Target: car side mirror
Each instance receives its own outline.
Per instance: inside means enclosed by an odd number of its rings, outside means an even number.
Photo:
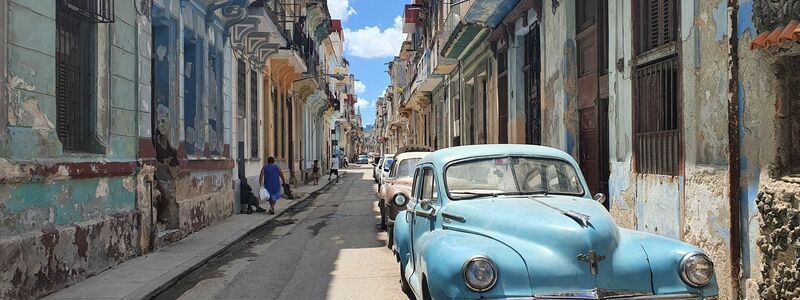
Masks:
[[[594,195],[593,199],[598,202],[602,204],[603,204],[606,202],[607,198],[603,193],[598,193]]]
[[[433,210],[433,204],[431,199],[420,200],[420,207],[424,210],[426,211]]]

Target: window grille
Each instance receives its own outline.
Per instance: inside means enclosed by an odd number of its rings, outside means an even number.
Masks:
[[[59,10],[72,12],[77,17],[91,23],[112,23],[115,21],[114,16],[114,0],[58,0],[57,5]]]
[[[247,68],[245,63],[243,60],[239,59],[237,63],[237,114],[241,119],[247,116],[246,109],[246,82]]]
[[[681,128],[679,112],[678,56],[675,51],[654,51],[647,54],[646,59],[638,60],[634,75],[634,100],[635,118],[634,123],[637,172],[651,174],[678,175],[680,162]],[[666,0],[638,1],[636,35],[639,55],[674,42],[677,30],[675,25],[676,7],[674,1]]]
[[[674,56],[652,64],[637,68],[635,76],[637,87],[637,119],[635,123],[636,127],[637,147],[637,172],[670,175],[677,175],[677,168],[679,160],[679,138],[680,134],[677,97],[677,57]]]
[[[251,84],[250,89],[250,108],[251,142],[251,157],[255,158],[259,157],[259,137],[258,114],[258,74],[255,72],[251,72],[250,81]]]
[[[59,5],[56,14],[56,65],[57,133],[64,150],[74,150],[85,151],[90,149],[90,116],[92,95],[90,91],[93,86],[91,82],[91,60],[89,55],[93,52],[92,45],[89,40],[89,25],[82,18],[77,18],[75,12]]]

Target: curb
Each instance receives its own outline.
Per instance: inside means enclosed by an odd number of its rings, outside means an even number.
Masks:
[[[298,199],[289,199],[295,202],[288,206],[272,217],[263,221],[262,223],[247,230],[244,233],[218,244],[207,251],[191,259],[185,263],[190,265],[185,268],[181,266],[158,277],[170,277],[159,283],[146,284],[121,299],[152,299],[176,284],[180,280],[199,268],[207,262],[223,253],[235,244],[240,242],[253,232],[260,229],[295,207],[305,200],[312,194],[321,190],[336,182],[330,181],[326,184],[321,186],[314,191],[304,195]],[[153,282],[159,281],[155,279]]]

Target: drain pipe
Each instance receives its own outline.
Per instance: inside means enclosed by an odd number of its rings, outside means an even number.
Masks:
[[[730,229],[731,283],[733,299],[740,299],[740,277],[742,256],[741,251],[742,238],[741,233],[741,194],[740,137],[739,130],[741,122],[739,118],[740,105],[739,100],[739,62],[738,13],[739,8],[736,0],[728,0],[727,3],[730,14],[729,52],[729,83],[728,90],[729,94],[728,109],[728,142],[729,164],[729,185]]]

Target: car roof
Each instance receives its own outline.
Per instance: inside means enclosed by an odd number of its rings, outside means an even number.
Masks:
[[[489,156],[500,156],[504,155],[515,156],[536,156],[562,159],[567,161],[576,166],[577,164],[572,157],[565,152],[557,149],[543,146],[514,144],[491,144],[489,145],[479,145],[459,146],[440,149],[424,157],[420,163],[432,163],[438,166],[443,166],[449,162],[476,157]]]
[[[395,160],[403,160],[411,158],[423,158],[433,152],[403,152],[405,153],[398,154],[395,158]]]

